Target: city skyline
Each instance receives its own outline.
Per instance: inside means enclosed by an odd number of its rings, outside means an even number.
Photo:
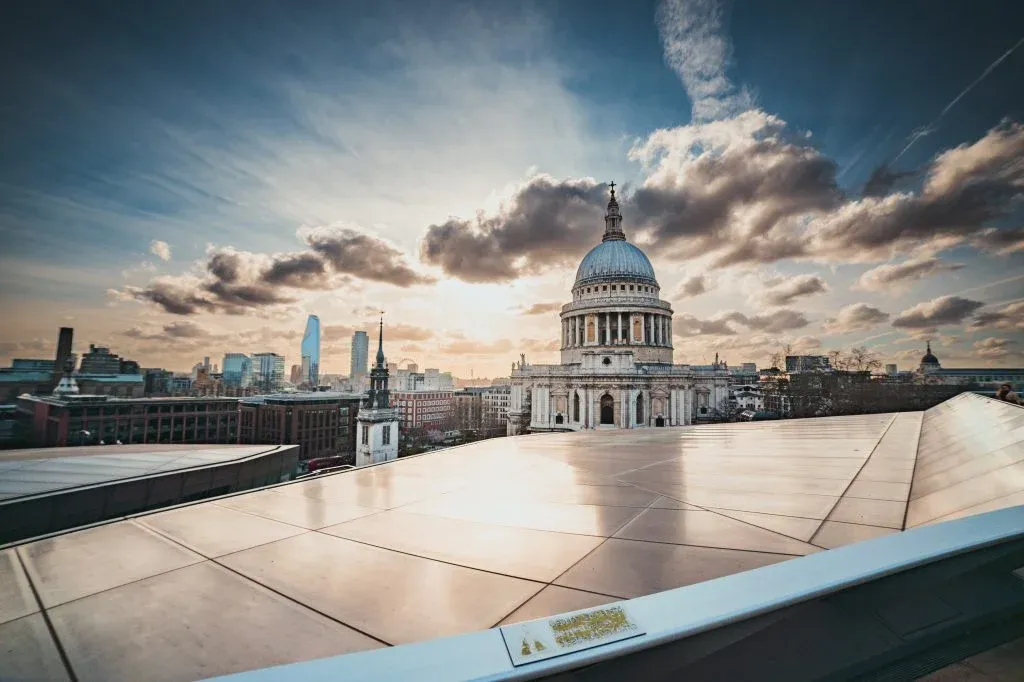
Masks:
[[[108,18],[67,3],[56,21],[28,5],[12,9],[2,28],[12,106],[0,112],[3,127],[14,132],[0,165],[0,231],[8,247],[0,258],[0,359],[54,356],[57,327],[73,327],[78,354],[92,343],[151,367],[186,370],[200,357],[273,352],[298,363],[306,316],[320,316],[320,375],[348,373],[352,335],[375,327],[379,309],[388,310],[389,358],[449,369],[457,376],[504,376],[520,352],[539,363],[558,358],[560,307],[566,303],[581,255],[600,241],[609,180],[618,182],[625,234],[650,256],[665,298],[674,305],[675,363],[703,364],[715,357],[763,366],[781,345],[814,354],[866,344],[886,363],[915,367],[929,338],[944,367],[1024,365],[1024,164],[1023,48],[1013,3],[944,3],[922,18],[908,8],[794,2],[770,8],[695,0],[620,5],[571,2],[510,8],[493,2],[425,8],[387,3],[373,9],[325,4],[300,16],[258,1],[242,20],[222,8],[190,13],[128,6]]]

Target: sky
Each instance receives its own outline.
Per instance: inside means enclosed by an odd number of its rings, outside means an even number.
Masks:
[[[59,326],[74,326],[76,352],[101,344],[146,366],[186,370],[206,355],[275,351],[297,364],[306,315],[318,314],[322,325],[322,373],[348,373],[351,332],[372,328],[383,310],[387,358],[479,377],[504,375],[522,352],[535,363],[558,361],[559,307],[568,301],[578,261],[600,241],[609,180],[618,183],[624,230],[651,257],[664,298],[674,306],[676,363],[767,361],[782,346],[811,354],[866,345],[884,362],[915,367],[928,341],[944,366],[1022,366],[1024,354],[1024,7],[1012,1],[770,3],[673,0],[658,2],[272,2],[257,0],[206,3],[42,2],[5,4],[0,18],[0,313],[0,359],[53,356]]]

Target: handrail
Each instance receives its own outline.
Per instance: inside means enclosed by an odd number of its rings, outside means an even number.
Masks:
[[[440,639],[233,674],[216,679],[248,682],[363,680],[522,680],[534,679],[628,655],[825,596],[939,561],[1013,540],[1024,540],[1024,505],[918,528],[797,558],[753,570],[617,603],[625,608],[646,634],[514,668],[499,628]]]

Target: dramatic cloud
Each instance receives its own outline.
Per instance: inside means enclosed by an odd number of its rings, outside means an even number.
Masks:
[[[691,315],[683,314],[674,316],[674,335],[682,337],[695,336],[724,336],[735,335],[739,333],[735,328],[734,324],[740,324],[751,330],[770,333],[778,333],[805,327],[810,323],[803,314],[790,309],[780,309],[770,313],[750,316],[737,312],[726,313],[709,320],[701,320]]]
[[[977,341],[973,345],[973,349],[975,354],[980,357],[988,359],[994,359],[1003,358],[1014,353],[1014,348],[1017,344],[1014,340],[1005,338],[993,338],[991,337]]]
[[[715,253],[718,266],[750,262],[770,262],[806,254],[805,240],[788,219],[827,211],[839,205],[842,197],[836,183],[836,164],[787,129],[784,121],[761,111],[747,111],[731,119],[656,131],[630,151],[630,157],[644,165],[648,175],[627,204],[642,221],[653,251],[679,260]]]
[[[446,274],[471,282],[494,282],[511,280],[520,276],[538,274],[550,266],[575,264],[587,249],[597,244],[602,233],[604,206],[607,202],[607,187],[590,179],[573,179],[560,182],[541,174],[531,179],[493,217],[479,213],[474,220],[451,219],[442,224],[429,226],[421,245],[421,257],[424,262],[441,267]]]
[[[130,286],[108,292],[116,299],[147,301],[155,304],[171,314],[192,315],[204,312],[218,312],[237,315],[255,311],[264,307],[296,301],[290,290],[331,290],[346,282],[348,277],[387,283],[402,287],[433,282],[432,278],[418,274],[407,265],[401,253],[384,241],[348,228],[301,228],[298,232],[312,250],[277,254],[254,253],[227,247],[210,247],[198,273],[157,277],[144,287]]]
[[[187,320],[173,322],[163,325],[159,331],[146,331],[140,327],[133,327],[119,333],[122,336],[133,339],[153,341],[181,340],[198,339],[213,340],[219,338],[226,338],[226,335],[214,334],[199,324]]]
[[[855,331],[866,331],[889,320],[890,315],[865,303],[860,302],[849,305],[840,309],[836,317],[827,319],[823,322],[822,326],[827,333],[840,334]]]
[[[789,309],[780,309],[770,313],[747,317],[734,313],[733,318],[751,329],[771,333],[780,333],[785,331],[799,329],[807,326],[809,322],[803,314]]]
[[[149,252],[159,258],[163,261],[167,262],[171,260],[171,249],[167,242],[156,240],[152,240],[149,247]]]
[[[676,314],[673,320],[673,332],[675,336],[683,337],[694,336],[713,336],[734,335],[738,333],[736,329],[729,324],[732,318],[728,316],[710,320],[701,320],[689,314]]]
[[[752,96],[744,89],[738,89],[726,75],[732,56],[732,47],[723,31],[721,5],[714,0],[664,0],[657,10],[656,19],[664,50],[665,63],[678,74],[692,102],[692,116],[695,121],[721,118],[752,107]]]
[[[934,240],[952,237],[965,240],[976,237],[994,245],[1004,241],[1000,233],[989,230],[990,223],[1010,214],[1024,195],[1024,127],[1017,123],[1004,122],[973,144],[965,144],[938,155],[928,169],[924,184],[919,194],[898,193],[880,197],[868,197],[848,203],[811,224],[811,252],[863,261],[888,258]],[[1014,235],[1008,241],[1020,240],[1020,235]]]
[[[1009,304],[997,311],[979,312],[969,326],[970,331],[991,328],[1009,330],[1024,330],[1024,301],[1018,301]]]
[[[1004,255],[1024,250],[1024,228],[1018,227],[1016,228],[988,228],[979,232],[971,241],[972,245],[982,250]]]
[[[163,330],[166,335],[171,338],[201,338],[210,336],[210,332],[200,325],[190,321],[176,321],[163,326]]]
[[[881,265],[865,272],[851,288],[868,291],[888,291],[895,285],[919,280],[926,277],[946,272],[951,272],[962,269],[964,265],[960,263],[947,262],[935,257],[928,257],[908,260],[902,263]]]
[[[875,197],[888,195],[894,188],[904,180],[911,178],[917,175],[917,171],[912,171],[900,172],[892,171],[888,165],[883,164],[875,169],[865,184],[862,193],[865,196]]]
[[[417,273],[409,267],[400,251],[383,240],[359,232],[351,228],[333,226],[300,229],[299,234],[315,252],[323,256],[331,265],[336,273],[350,275],[361,279],[382,282],[405,288],[417,284],[427,284],[435,282],[434,278]]]
[[[805,274],[789,278],[774,277],[766,283],[767,287],[759,296],[766,304],[778,306],[790,304],[798,298],[828,292],[829,288],[823,278],[817,275],[809,275]]]
[[[964,320],[984,305],[984,303],[955,296],[942,296],[931,300],[920,303],[900,313],[892,322],[894,327],[908,329],[934,329],[940,326],[962,324]]]
[[[788,259],[833,263],[887,261],[901,254],[912,254],[904,270],[878,270],[877,276],[901,276],[908,281],[932,272],[949,271],[955,266],[930,260],[939,251],[967,243],[984,250],[1008,253],[1024,248],[1024,229],[992,225],[1009,214],[1024,200],[1024,127],[1010,121],[999,125],[977,141],[943,152],[922,170],[924,182],[920,191],[850,198],[837,187],[836,163],[811,145],[809,136],[793,130],[782,119],[759,110],[747,110],[733,117],[656,131],[630,149],[630,158],[643,164],[645,177],[633,193],[624,190],[620,199],[627,235],[657,257],[677,261],[708,257],[713,266],[767,263]],[[473,220],[454,219],[429,227],[421,245],[421,258],[449,275],[471,282],[505,281],[544,272],[549,267],[574,265],[600,234],[607,188],[588,179],[559,181],[539,175],[522,186],[494,216],[481,213]]]
[[[698,275],[681,282],[673,294],[672,298],[679,299],[694,297],[705,293],[710,290],[705,275]]]
[[[524,315],[536,315],[549,313],[561,310],[563,303],[555,301],[555,302],[536,303],[523,310],[520,314]]]

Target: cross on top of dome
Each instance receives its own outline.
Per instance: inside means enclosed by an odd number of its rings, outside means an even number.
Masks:
[[[605,217],[606,227],[605,233],[602,241],[619,240],[625,240],[626,238],[621,226],[621,216],[619,212],[619,207],[615,195],[615,181],[609,182],[610,190],[610,197],[607,212]]]

